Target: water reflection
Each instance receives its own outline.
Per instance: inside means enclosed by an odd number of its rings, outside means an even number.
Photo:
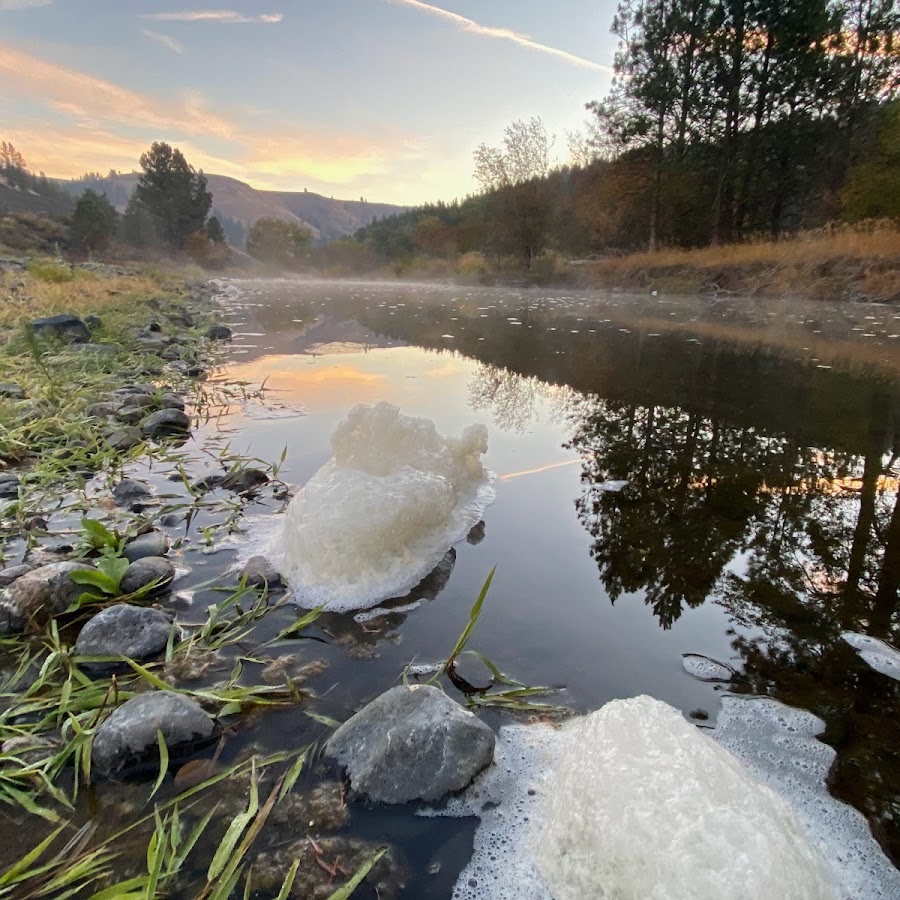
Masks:
[[[448,382],[439,397],[445,403],[465,370],[468,408],[488,415],[501,435],[514,435],[520,446],[553,424],[571,458],[509,467],[507,479],[574,464],[582,470],[579,495],[560,497],[590,537],[588,550],[609,606],[645,604],[660,638],[703,607],[726,611],[742,687],[812,711],[828,723],[824,738],[838,753],[830,788],[862,810],[896,863],[900,854],[900,683],[870,669],[839,636],[849,629],[899,643],[900,505],[897,488],[900,453],[900,361],[888,312],[842,307],[673,301],[656,303],[485,290],[362,285],[299,286],[289,299],[243,310],[249,326],[267,331],[269,343],[245,364],[260,375],[281,369],[283,386],[301,403],[312,398],[315,377],[277,355],[407,345],[441,353],[432,369]],[[410,612],[402,607],[366,622],[333,622],[334,633],[358,648],[392,643]],[[334,404],[342,393],[346,404],[399,389],[396,382],[334,377]],[[528,645],[559,653],[560,681],[566,680],[565,666],[593,666],[598,679],[607,673],[579,647],[570,657],[543,635]],[[515,606],[506,623],[513,625],[536,608]],[[412,351],[390,349],[399,372]],[[860,321],[868,328],[877,335],[866,343],[856,338]],[[489,514],[491,536],[510,527]],[[606,490],[608,480],[628,480],[621,492]],[[347,364],[323,359],[319,373]],[[541,547],[541,520],[528,535]],[[581,608],[559,603],[560,618]],[[565,570],[558,572],[563,592],[569,587]]]

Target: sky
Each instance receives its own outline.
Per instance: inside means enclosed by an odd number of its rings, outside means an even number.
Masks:
[[[586,121],[585,102],[602,97],[609,89],[615,42],[609,31],[616,0],[233,0],[222,6],[171,0],[0,0],[0,139],[11,141],[23,154],[30,168],[55,177],[75,177],[87,171],[133,170],[152,141],[162,140],[180,147],[191,164],[207,172],[232,176],[261,189],[313,191],[338,198],[412,204],[463,196],[474,191],[472,152],[482,143],[498,145],[509,122],[540,116],[555,139],[554,154],[562,163],[567,157],[566,133]]]

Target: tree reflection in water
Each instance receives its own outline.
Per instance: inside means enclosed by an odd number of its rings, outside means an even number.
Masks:
[[[889,398],[875,390],[871,398],[867,439],[860,451],[809,448],[786,436],[774,436],[684,408],[620,403],[586,396],[572,416],[573,431],[569,446],[581,455],[583,490],[575,505],[580,519],[593,538],[591,552],[612,602],[625,593],[642,593],[662,628],[667,629],[688,609],[710,600],[727,608],[734,623],[733,649],[742,657],[746,688],[810,710],[827,722],[823,739],[839,752],[829,783],[835,794],[860,808],[896,864],[900,859],[900,683],[870,670],[841,638],[843,631],[859,631],[897,644],[900,576],[900,502],[897,491],[897,446]],[[599,485],[610,478],[630,481],[621,493],[605,492]]]

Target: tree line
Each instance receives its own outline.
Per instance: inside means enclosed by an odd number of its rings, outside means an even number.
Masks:
[[[571,162],[552,166],[553,139],[538,119],[511,123],[499,146],[476,149],[474,174],[482,192],[455,203],[427,205],[361,229],[355,237],[383,260],[396,261],[417,255],[445,256],[475,251],[529,267],[545,249],[576,255],[608,248],[624,250],[737,242],[762,236],[773,239],[834,221],[900,216],[900,9],[895,0],[621,0],[610,29],[619,39],[613,85],[605,98],[586,104],[590,116],[584,133],[569,136]]]

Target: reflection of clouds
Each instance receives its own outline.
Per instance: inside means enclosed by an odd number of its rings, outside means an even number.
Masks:
[[[534,377],[525,377],[508,369],[480,363],[469,384],[469,404],[473,410],[490,412],[496,425],[507,430],[522,432],[543,415],[550,424],[561,421],[576,404],[580,395],[567,385],[553,385]]]

